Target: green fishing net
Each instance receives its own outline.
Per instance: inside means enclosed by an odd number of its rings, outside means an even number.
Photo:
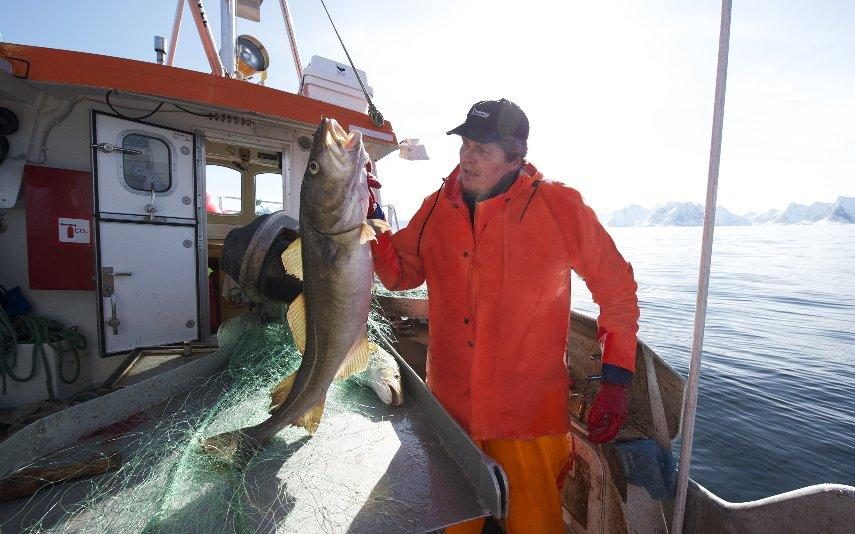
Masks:
[[[428,293],[425,285],[413,289],[400,291],[391,291],[378,284],[374,289],[374,294],[382,296],[389,296],[403,298],[425,299],[428,298]]]
[[[229,354],[229,366],[181,396],[166,400],[152,410],[150,419],[135,429],[99,441],[88,440],[74,447],[102,451],[106,448],[121,451],[124,461],[118,470],[92,479],[64,484],[36,494],[20,507],[15,520],[27,532],[144,532],[148,533],[219,532],[344,532],[356,512],[372,506],[375,512],[383,512],[385,494],[380,480],[365,490],[366,470],[339,465],[337,458],[360,458],[357,448],[366,446],[394,447],[384,430],[385,419],[397,416],[394,407],[383,406],[373,392],[349,380],[333,383],[328,394],[325,412],[319,430],[311,439],[303,429],[287,427],[241,470],[217,461],[202,453],[198,444],[204,438],[259,423],[268,417],[269,389],[300,366],[300,357],[280,309],[267,323],[252,311],[223,323],[218,333],[220,348]],[[369,337],[374,342],[391,339],[391,327],[374,306],[368,323]],[[406,513],[393,521],[407,531]],[[27,517],[40,509],[38,517]],[[68,456],[69,449],[56,454]],[[281,526],[287,516],[289,527]]]

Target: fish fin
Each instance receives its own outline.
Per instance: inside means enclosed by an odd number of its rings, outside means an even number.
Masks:
[[[310,435],[314,434],[318,427],[324,410],[325,402],[325,396],[321,401],[302,416],[293,424],[306,429]]]
[[[271,414],[277,410],[284,402],[293,387],[297,375],[296,371],[275,385],[271,391],[271,402],[268,411]]]
[[[360,234],[360,238],[359,240],[360,244],[364,244],[372,240],[377,240],[376,233],[373,227],[367,223],[363,222]]]
[[[281,260],[284,268],[287,273],[303,281],[302,252],[302,241],[300,237],[297,237],[283,252],[281,256]]]
[[[370,219],[366,222],[373,227],[376,233],[380,233],[391,232],[392,228],[390,224],[386,221],[382,219]]]
[[[367,337],[363,337],[353,346],[343,362],[336,376],[336,380],[342,380],[347,378],[354,374],[364,371],[367,367],[370,355],[369,346]]]
[[[306,346],[306,308],[304,295],[301,293],[289,304],[287,312],[287,320],[293,336],[296,345],[301,354],[305,352]]]

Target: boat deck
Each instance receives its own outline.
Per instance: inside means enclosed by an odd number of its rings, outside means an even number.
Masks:
[[[63,483],[41,490],[33,496],[0,503],[1,531],[140,531],[153,528],[166,532],[232,529],[265,532],[321,531],[373,532],[429,532],[466,519],[490,514],[476,487],[484,483],[460,465],[461,460],[448,452],[454,445],[436,427],[435,407],[420,402],[421,381],[411,369],[405,368],[405,405],[398,407],[384,405],[373,392],[349,381],[332,385],[322,424],[311,438],[302,429],[286,428],[239,473],[219,465],[200,463],[196,445],[201,437],[232,428],[239,411],[265,404],[267,391],[216,413],[219,401],[230,392],[229,374],[222,371],[193,388],[107,426],[27,467],[46,467],[82,461],[97,455],[122,454],[120,470],[88,479]],[[132,371],[121,378],[131,384],[126,389],[147,387],[147,383],[134,380]],[[185,365],[173,372],[187,372],[193,365]],[[148,373],[144,364],[141,375]]]

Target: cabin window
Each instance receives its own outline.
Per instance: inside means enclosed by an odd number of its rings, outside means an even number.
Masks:
[[[241,193],[242,175],[240,171],[233,168],[220,165],[206,165],[206,174],[207,212],[216,214],[233,215],[241,213]]]
[[[160,193],[167,191],[171,188],[171,157],[169,145],[161,139],[142,134],[130,134],[123,137],[122,147],[140,152],[138,154],[123,152],[123,175],[126,185],[132,189],[139,191],[150,192],[153,188],[155,192]]]
[[[255,176],[255,211],[256,215],[268,214],[273,212],[282,210],[284,208],[283,199],[283,176],[279,173],[260,173]]]

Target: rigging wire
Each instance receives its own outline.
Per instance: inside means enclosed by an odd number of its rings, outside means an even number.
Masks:
[[[356,76],[365,97],[369,105],[369,109],[368,114],[374,124],[379,127],[382,127],[384,123],[384,119],[382,115],[373,103],[350,56],[341,36],[338,31],[324,0],[320,0],[322,5],[341,44],[347,58]]]

